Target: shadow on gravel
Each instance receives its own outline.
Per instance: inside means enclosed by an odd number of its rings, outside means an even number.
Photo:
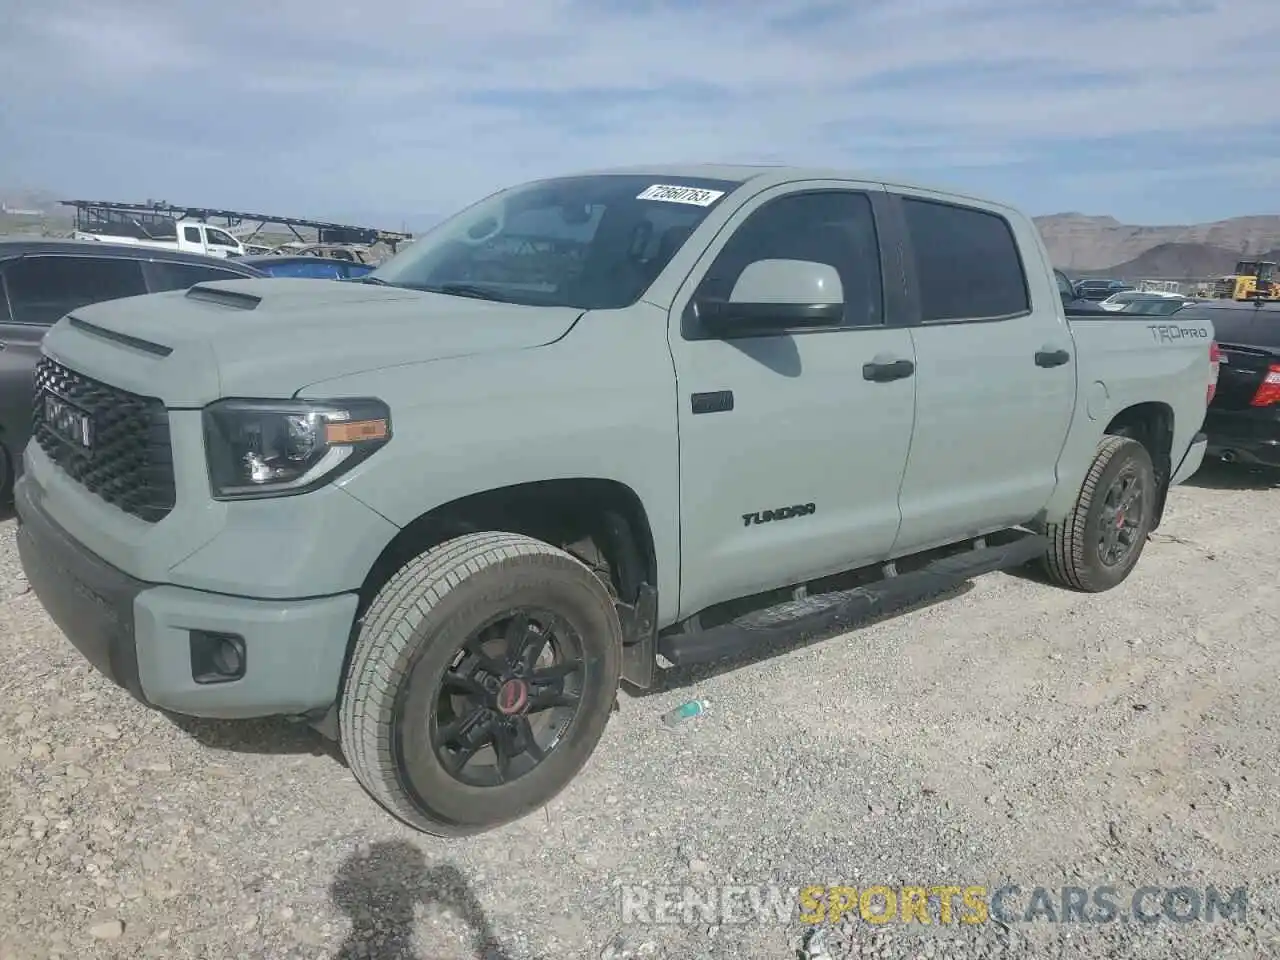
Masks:
[[[1054,585],[1039,562],[1032,562],[1019,567],[1007,569],[1000,572],[1013,578],[1042,585],[1050,586]]]
[[[13,504],[2,506],[0,506],[0,523],[2,523],[14,519],[16,515]]]
[[[1225,463],[1217,460],[1206,460],[1201,468],[1191,477],[1184,481],[1184,485],[1203,489],[1222,490],[1262,490],[1280,488],[1280,470]]]
[[[328,755],[345,766],[345,761],[337,744],[305,723],[279,719],[227,721],[212,720],[168,714],[169,721],[206,748],[237,753],[272,755],[310,754],[316,756]]]
[[[857,621],[846,626],[798,641],[787,641],[763,644],[753,652],[718,662],[687,667],[677,667],[655,670],[654,685],[645,691],[624,683],[623,688],[628,695],[639,698],[692,686],[711,678],[791,652],[829,641],[846,634],[963,596],[973,589],[973,581],[967,581],[958,587],[946,593],[909,605],[891,608],[879,616]]]
[[[333,902],[350,920],[353,929],[331,960],[428,960],[412,948],[417,906],[436,912],[448,912],[451,927],[459,920],[468,930],[474,955],[481,960],[507,960],[507,954],[498,944],[482,908],[462,873],[451,862],[428,865],[421,851],[404,841],[379,842],[345,858],[329,891]]]

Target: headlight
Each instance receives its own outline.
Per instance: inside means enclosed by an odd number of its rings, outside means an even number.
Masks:
[[[228,400],[213,403],[203,410],[204,436],[213,498],[222,500],[282,496],[306,492],[325,483],[359,463],[385,444],[391,437],[390,413],[386,405],[376,399],[325,401]]]

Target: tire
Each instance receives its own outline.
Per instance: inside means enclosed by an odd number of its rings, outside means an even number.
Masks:
[[[1055,583],[1084,592],[1102,592],[1117,586],[1127,578],[1140,558],[1152,525],[1157,499],[1155,473],[1149,453],[1141,443],[1128,437],[1109,435],[1102,439],[1072,512],[1061,524],[1049,524],[1046,530],[1051,546],[1043,561],[1047,574]],[[1105,560],[1103,516],[1116,516],[1115,529],[1122,532],[1129,547],[1117,562],[1109,563]],[[1133,507],[1112,514],[1117,484],[1131,478],[1141,486],[1133,503],[1140,511],[1138,521],[1133,521]]]
[[[5,445],[0,444],[0,508],[11,506],[13,502],[15,473],[15,461]]]
[[[578,774],[598,744],[614,705],[621,669],[622,629],[606,586],[583,564],[560,549],[523,535],[479,532],[448,541],[407,562],[377,594],[361,622],[338,710],[341,748],[359,783],[384,809],[414,829],[437,836],[456,837],[483,832],[525,816],[549,802]],[[458,774],[447,768],[464,754],[462,734],[445,735],[473,723],[499,731],[486,740],[484,734],[467,733],[484,743]],[[521,633],[513,613],[526,616],[524,636],[532,639],[519,658],[508,648],[494,652],[506,639],[474,639],[502,629],[507,637]],[[508,761],[506,782],[477,782],[482,775],[497,780],[500,761],[541,731],[545,756],[540,762],[532,749]],[[499,667],[518,672],[510,679],[494,678]],[[495,762],[487,768],[476,760],[487,751]],[[557,659],[547,667],[539,665],[549,650]],[[460,746],[448,749],[435,744],[442,737]],[[557,711],[571,715],[556,723]]]

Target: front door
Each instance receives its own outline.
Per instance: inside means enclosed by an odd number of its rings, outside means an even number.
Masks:
[[[883,270],[875,206],[885,198],[881,187],[826,180],[767,189],[737,211],[699,261],[672,303],[669,338],[677,379],[681,493],[681,617],[689,616],[715,603],[806,580],[887,557],[899,527],[898,495],[913,426],[915,377],[864,379],[865,364],[913,360],[910,332],[890,325],[901,297],[886,294],[884,276],[900,276],[900,270]],[[709,333],[700,327],[691,301],[705,297],[727,299],[742,271],[753,262],[773,259],[815,261],[831,265],[840,273],[845,315],[839,326],[768,335]]]

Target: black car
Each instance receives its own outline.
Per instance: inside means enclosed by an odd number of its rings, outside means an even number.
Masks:
[[[1280,302],[1205,301],[1188,305],[1178,312],[1179,319],[1209,319],[1213,324],[1220,355],[1217,386],[1207,412],[1203,429],[1209,440],[1207,453],[1226,461],[1280,469]]]
[[[44,333],[66,313],[90,303],[169,290],[184,289],[203,281],[263,277],[261,271],[235,260],[122,244],[57,240],[0,240],[0,503],[8,503],[31,427],[34,371]]]
[[[1078,298],[1092,301],[1101,301],[1117,293],[1134,289],[1132,286],[1121,281],[1104,279],[1088,279],[1079,281],[1075,285],[1075,293]]]
[[[352,279],[364,276],[376,269],[373,265],[335,258],[306,255],[260,255],[240,258],[239,262],[248,264],[273,277],[311,278],[318,279]]]
[[[1054,272],[1059,292],[1066,313],[1070,316],[1090,315],[1091,314],[1106,315],[1106,311],[1095,301],[1080,298],[1071,282],[1064,272],[1055,268]]]

